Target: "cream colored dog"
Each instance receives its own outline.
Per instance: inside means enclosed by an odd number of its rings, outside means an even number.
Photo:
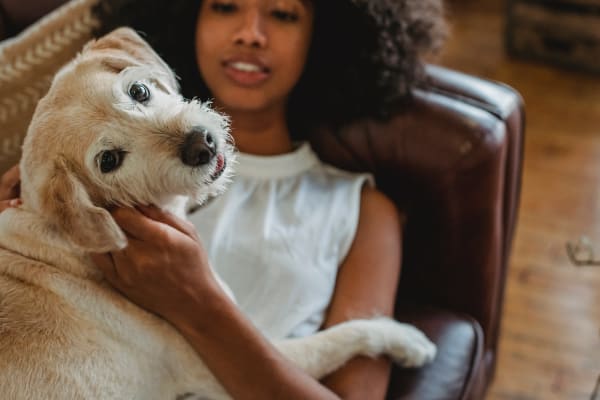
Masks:
[[[57,74],[49,91],[37,107],[24,144],[21,166],[23,206],[0,213],[0,398],[10,400],[135,399],[175,400],[178,396],[220,399],[229,397],[191,347],[170,324],[137,307],[107,285],[86,254],[121,249],[127,245],[125,236],[105,208],[114,205],[156,204],[181,215],[188,195],[199,201],[224,189],[230,170],[232,150],[228,142],[228,120],[197,101],[183,101],[171,70],[133,30],[122,28],[86,46],[79,56]],[[280,341],[274,344],[281,352],[315,378],[323,377],[357,355],[387,354],[404,366],[420,366],[434,357],[436,347],[416,328],[387,319],[349,321],[306,338]]]

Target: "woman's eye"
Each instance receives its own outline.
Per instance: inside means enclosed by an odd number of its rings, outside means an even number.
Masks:
[[[219,13],[226,14],[234,12],[237,8],[235,4],[234,3],[226,2],[222,2],[216,1],[211,4],[211,9],[216,12]]]
[[[298,21],[299,17],[297,13],[291,11],[281,10],[275,10],[270,13],[275,17],[275,18],[283,22],[294,22]]]
[[[125,156],[126,152],[119,150],[109,150],[101,153],[99,157],[99,165],[101,172],[105,174],[113,171],[120,167],[122,163]]]
[[[129,96],[136,101],[140,103],[146,103],[150,98],[150,91],[147,86],[139,82],[135,82],[130,86],[129,91]]]

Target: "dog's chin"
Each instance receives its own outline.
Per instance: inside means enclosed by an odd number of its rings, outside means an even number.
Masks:
[[[178,164],[173,168],[166,169],[177,172],[158,181],[161,182],[167,182],[167,185],[157,186],[153,187],[151,192],[141,196],[150,204],[156,204],[157,199],[164,203],[177,196],[184,196],[196,203],[201,204],[210,198],[221,194],[227,189],[228,185],[231,181],[233,170],[231,166],[235,160],[234,156],[227,154],[223,154],[218,157],[208,165],[192,168]],[[139,200],[139,196],[134,198]]]
[[[226,190],[227,186],[227,182],[222,173],[222,175],[210,184],[208,185],[201,185],[201,187],[198,187],[194,194],[190,196],[198,203],[201,204],[211,197],[217,196],[221,194]]]
[[[226,164],[225,166],[219,170],[212,170],[207,177],[206,175],[201,179],[196,181],[193,192],[188,195],[200,205],[210,198],[220,195],[226,190],[228,185],[231,180],[231,170]]]

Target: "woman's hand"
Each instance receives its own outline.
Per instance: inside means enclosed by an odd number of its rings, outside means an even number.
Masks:
[[[128,246],[122,251],[92,255],[93,259],[110,283],[127,297],[142,307],[163,317],[174,325],[198,353],[200,357],[233,398],[244,399],[337,399],[334,394],[283,357],[255,328],[221,289],[209,266],[206,255],[191,224],[154,207],[141,207],[137,209],[119,208],[112,212],[113,217],[126,234],[129,241]]]
[[[177,326],[192,312],[197,313],[203,310],[189,310],[185,308],[192,304],[207,304],[211,295],[217,296],[222,292],[210,268],[206,254],[199,240],[192,224],[158,208],[157,207],[119,208],[111,213],[128,238],[128,245],[124,250],[92,255],[92,259],[103,272],[108,282],[132,301],[145,309],[161,316]],[[201,295],[204,301],[197,301]]]
[[[19,166],[17,164],[4,173],[0,179],[0,212],[4,211],[5,209],[18,206],[21,204],[20,195],[20,179]]]

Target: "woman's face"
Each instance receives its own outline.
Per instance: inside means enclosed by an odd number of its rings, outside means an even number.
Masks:
[[[284,106],[291,91],[301,75],[306,59],[311,39],[313,18],[313,6],[308,0],[203,0],[196,27],[196,43],[197,61],[203,78],[215,99],[217,105],[224,107],[226,111],[256,111],[277,108]]]

